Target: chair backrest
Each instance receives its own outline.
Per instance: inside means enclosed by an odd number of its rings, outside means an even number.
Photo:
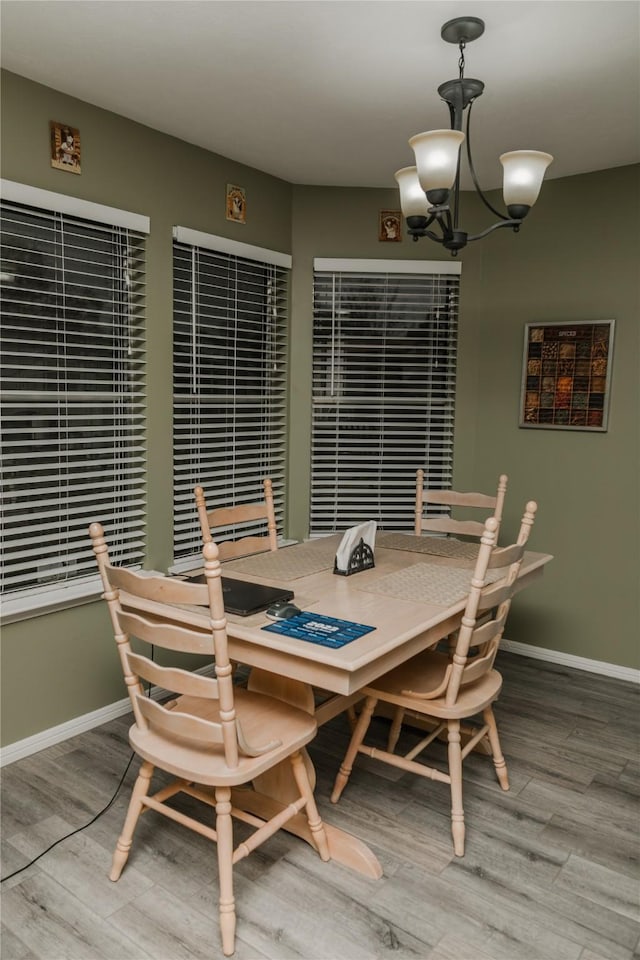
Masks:
[[[251,533],[233,540],[227,540],[218,543],[219,557],[222,561],[269,550],[274,551],[278,549],[272,481],[267,477],[263,481],[264,493],[264,500],[256,503],[235,505],[230,507],[221,507],[208,511],[206,504],[203,488],[199,485],[194,488],[195,500],[201,527],[203,543],[211,542],[214,538],[211,531],[216,529],[227,530],[233,527],[245,527],[263,519],[266,523],[266,534]]]
[[[526,505],[516,543],[501,548],[495,547],[498,528],[497,518],[491,517],[486,520],[480,543],[480,548],[471,579],[469,592],[452,659],[439,686],[431,691],[403,691],[404,694],[426,699],[444,696],[447,705],[455,704],[461,688],[477,680],[492,668],[504,630],[517,578],[538,505],[532,500]],[[488,570],[505,569],[504,576],[486,586]],[[477,655],[469,659],[470,647],[477,648]],[[490,619],[482,618],[488,611],[492,611]]]
[[[450,490],[424,490],[424,470],[418,469],[416,473],[415,524],[415,534],[419,535],[424,532],[442,533],[476,537],[482,537],[487,510],[497,520],[498,526],[497,537],[502,519],[508,479],[503,473],[499,478],[496,495],[487,495],[473,492],[463,493]],[[482,520],[470,519],[461,520],[439,514],[430,516],[429,511],[432,506],[456,507],[479,509],[485,510],[485,515]]]
[[[247,742],[235,713],[232,671],[227,648],[226,622],[217,547],[213,542],[205,544],[203,551],[206,583],[201,585],[162,576],[144,575],[111,565],[102,525],[93,522],[89,529],[103,585],[125,681],[131,701],[136,724],[143,732],[151,729],[166,740],[168,749],[178,756],[181,744],[190,741],[199,747],[222,748],[227,768],[237,769],[239,753],[254,757],[278,745],[271,743],[255,747]],[[215,678],[204,676],[176,666],[161,666],[143,653],[134,653],[130,641],[133,636],[144,644],[180,654],[186,653],[205,655],[215,661]],[[174,697],[163,705],[144,694],[143,681],[156,686]],[[210,629],[202,629],[202,616],[189,611],[184,605],[206,606],[210,613]],[[216,710],[202,708],[203,701],[217,701]],[[206,719],[207,712],[219,720]]]

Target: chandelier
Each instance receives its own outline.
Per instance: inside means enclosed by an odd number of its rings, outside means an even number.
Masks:
[[[474,17],[462,17],[448,21],[441,29],[441,39],[459,46],[459,78],[445,82],[438,87],[438,92],[449,107],[452,129],[427,131],[411,137],[409,143],[415,154],[416,165],[398,170],[394,176],[399,185],[401,208],[410,234],[415,241],[424,236],[443,245],[453,256],[469,242],[483,238],[498,228],[510,227],[517,233],[523,220],[538,197],[545,171],[554,158],[550,154],[532,150],[520,150],[501,154],[500,159],[503,166],[503,195],[507,215],[492,207],[479,185],[471,154],[470,131],[471,105],[484,91],[484,82],[464,76],[464,53],[466,45],[484,33],[484,21]],[[498,218],[497,222],[472,237],[459,228],[460,148],[465,139],[468,164],[475,188],[484,205]],[[462,129],[465,109],[467,110],[466,139]]]

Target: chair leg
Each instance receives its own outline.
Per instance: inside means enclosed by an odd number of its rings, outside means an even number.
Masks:
[[[356,712],[354,706],[350,706],[347,710],[347,717],[350,730],[353,735],[354,731],[357,723],[357,717]]]
[[[313,792],[302,755],[299,751],[290,757],[296,783],[301,795],[306,800],[306,813],[313,840],[322,860],[326,861],[330,860],[330,855],[327,836],[323,823],[318,812]]]
[[[404,708],[400,707],[397,707],[394,713],[393,719],[390,728],[388,737],[387,750],[389,753],[393,753],[397,744],[401,730],[405,712]]]
[[[235,945],[235,929],[236,925],[235,902],[233,892],[233,829],[231,813],[230,788],[226,787],[217,787],[215,791],[216,807],[216,824],[219,877],[219,901],[221,937],[223,954],[228,957],[234,953]]]
[[[461,747],[460,724],[459,720],[448,720],[448,758],[451,794],[451,809],[452,831],[455,855],[460,857],[464,856],[465,827],[462,794],[462,756]]]
[[[497,777],[501,787],[505,791],[509,791],[509,783],[506,762],[502,753],[494,714],[491,707],[487,707],[483,712],[483,717],[485,722],[488,727],[488,736]]]
[[[131,847],[133,835],[140,815],[143,808],[142,798],[148,794],[152,775],[155,767],[148,761],[143,761],[138,776],[134,785],[122,831],[118,839],[112,860],[111,870],[109,874],[109,879],[114,882],[118,880],[127,861]]]
[[[361,712],[346,753],[336,778],[331,798],[331,803],[337,803],[349,779],[358,749],[364,739],[378,699],[368,696]]]

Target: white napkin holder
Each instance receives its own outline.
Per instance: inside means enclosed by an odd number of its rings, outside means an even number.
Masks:
[[[336,575],[346,576],[375,567],[374,556],[375,538],[377,525],[375,521],[368,521],[353,527],[346,531],[337,551],[333,571]]]

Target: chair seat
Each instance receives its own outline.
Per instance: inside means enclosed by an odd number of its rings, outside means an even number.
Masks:
[[[467,718],[479,713],[497,697],[502,685],[502,676],[495,670],[491,670],[474,682],[461,687],[455,705],[446,705],[444,695],[430,700],[405,696],[402,691],[414,691],[427,692],[438,688],[442,682],[450,662],[446,654],[435,651],[424,651],[381,677],[361,691],[366,695],[425,714],[445,719]]]
[[[166,733],[150,728],[144,731],[134,723],[128,732],[132,748],[143,758],[164,769],[175,776],[207,785],[219,785],[234,786],[246,783],[288,757],[313,739],[317,730],[316,720],[312,715],[275,699],[236,686],[234,690],[235,709],[246,742],[258,749],[273,741],[279,742],[277,747],[257,757],[239,756],[238,767],[231,769],[226,765],[223,746],[219,744],[198,744],[194,741],[168,737]],[[214,722],[220,722],[219,701],[183,696],[176,698],[174,710]]]

